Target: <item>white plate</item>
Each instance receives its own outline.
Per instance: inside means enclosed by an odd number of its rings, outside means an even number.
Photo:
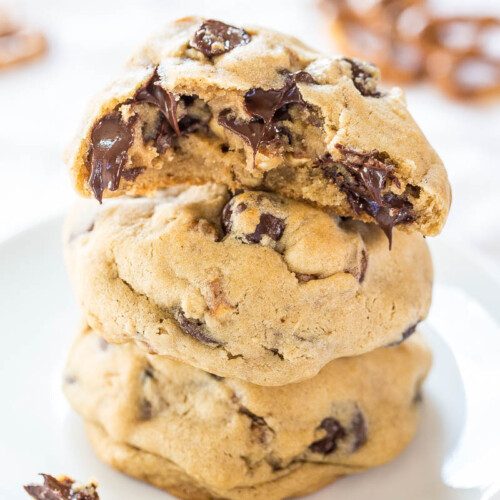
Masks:
[[[467,256],[456,247],[444,246],[438,239],[432,243],[437,275],[434,303],[429,319],[422,328],[432,345],[435,357],[434,367],[426,385],[422,425],[415,439],[399,458],[387,465],[360,475],[345,478],[308,498],[316,500],[364,500],[421,499],[486,500],[500,498],[500,362],[500,285],[478,258]],[[92,477],[98,478],[102,500],[165,500],[169,495],[112,470],[95,457],[85,437],[80,419],[71,409],[61,393],[61,370],[79,317],[62,262],[60,235],[61,219],[56,219],[31,229],[0,245],[0,312],[3,342],[0,354],[0,384],[2,399],[0,415],[0,497],[7,499],[28,499],[22,490],[22,484],[36,479],[36,473],[67,474],[82,480]]]

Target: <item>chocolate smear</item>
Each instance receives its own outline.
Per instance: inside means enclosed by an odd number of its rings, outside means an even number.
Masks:
[[[91,141],[89,157],[90,169],[90,176],[88,182],[90,188],[96,199],[102,203],[102,196],[105,189],[112,191],[117,190],[119,186],[121,175],[128,158],[127,152],[133,141],[133,134],[130,125],[123,122],[119,113],[110,113],[101,118],[94,126],[91,133]]]
[[[25,491],[33,498],[37,500],[99,500],[99,496],[96,490],[97,486],[93,483],[73,489],[75,481],[68,477],[64,476],[59,479],[47,474],[41,474],[44,480],[43,485],[30,484],[24,486]]]
[[[190,46],[200,51],[208,58],[223,54],[228,52],[239,46],[247,45],[251,40],[251,35],[244,30],[224,23],[216,20],[207,20],[202,23],[195,33],[190,43]]]
[[[241,406],[238,413],[245,415],[251,419],[251,423],[250,427],[253,432],[257,433],[259,440],[262,444],[266,443],[267,439],[268,431],[272,432],[272,430],[269,426],[264,418],[257,415],[252,412],[245,407]]]
[[[348,62],[351,67],[352,79],[353,83],[356,88],[363,96],[368,97],[374,97],[379,98],[384,95],[376,89],[373,80],[373,76],[371,75],[362,68],[362,66],[355,61],[349,58],[344,58],[344,61]]]
[[[365,420],[363,414],[358,410],[353,417],[349,428],[349,432],[354,436],[354,440],[352,446],[352,452],[356,451],[367,442],[367,429]]]
[[[144,102],[148,103],[159,109],[172,129],[178,137],[183,136],[178,126],[177,109],[177,103],[174,94],[165,90],[158,84],[160,80],[158,73],[156,71],[147,84],[137,91],[134,100],[139,103]]]
[[[332,418],[327,418],[323,420],[318,428],[322,429],[326,432],[326,436],[324,438],[313,443],[309,447],[312,452],[325,455],[333,453],[337,448],[337,441],[345,437],[346,435],[346,431],[336,419]]]
[[[211,337],[204,331],[204,327],[203,323],[199,320],[195,319],[187,318],[182,310],[179,310],[176,316],[178,322],[183,331],[197,340],[204,344],[211,345],[221,345],[221,343]]]
[[[277,126],[276,122],[290,119],[285,109],[288,104],[306,105],[296,83],[303,83],[314,84],[314,80],[308,72],[300,71],[292,74],[288,73],[286,77],[284,86],[280,89],[265,90],[261,88],[250,89],[246,94],[244,100],[244,108],[251,117],[249,121],[238,119],[230,109],[223,110],[219,115],[218,123],[243,139],[253,150],[254,158],[261,144],[269,144],[279,140],[278,135],[283,132],[282,128]]]
[[[254,233],[246,235],[246,240],[252,243],[259,243],[264,235],[269,236],[272,240],[277,241],[281,238],[286,226],[285,221],[268,213],[261,213],[259,224],[256,227]]]
[[[320,163],[324,176],[329,178],[339,186],[342,191],[346,193],[349,203],[354,211],[359,216],[363,211],[373,217],[389,239],[389,249],[392,245],[392,229],[398,224],[407,224],[413,222],[416,218],[412,205],[405,195],[397,195],[390,192],[383,194],[390,181],[400,188],[400,183],[395,174],[396,167],[386,156],[376,150],[366,153],[360,153],[337,143],[336,148],[343,154],[343,158],[338,161],[328,158],[321,159]]]
[[[131,167],[133,168],[126,169],[122,171],[122,176],[125,180],[130,181],[135,181],[139,175],[143,173],[146,169],[146,167]]]

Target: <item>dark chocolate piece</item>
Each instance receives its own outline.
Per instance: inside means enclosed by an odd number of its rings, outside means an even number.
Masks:
[[[147,84],[137,91],[134,101],[139,103],[144,102],[148,103],[159,109],[175,134],[179,137],[182,135],[178,125],[177,110],[177,103],[174,94],[163,89],[158,83],[160,80],[159,76],[156,71]]]
[[[203,323],[200,320],[187,318],[182,310],[180,309],[177,314],[177,320],[179,324],[183,331],[204,344],[211,345],[221,345],[221,343],[208,335],[205,331]]]
[[[126,169],[122,171],[122,176],[125,180],[130,181],[135,181],[139,175],[143,173],[146,169],[146,167],[131,167],[133,168]]]
[[[86,485],[76,491],[72,488],[76,481],[70,478],[65,476],[59,479],[47,474],[40,474],[44,479],[43,485],[30,484],[24,486],[25,491],[32,497],[37,500],[99,500],[99,496],[96,490],[96,485],[92,484]]]
[[[363,96],[368,97],[374,97],[379,98],[383,96],[383,94],[377,90],[372,90],[370,87],[369,82],[373,77],[368,73],[357,63],[353,60],[349,58],[344,58],[345,61],[349,63],[351,67],[352,77],[353,83],[356,88]]]
[[[284,220],[274,216],[268,213],[263,213],[260,217],[259,223],[256,227],[254,233],[246,235],[246,240],[252,243],[259,243],[264,235],[269,236],[272,240],[277,241],[281,238],[285,229],[286,225]]]
[[[326,432],[326,436],[324,438],[313,443],[309,447],[312,452],[327,455],[333,453],[337,448],[337,441],[345,437],[346,435],[346,431],[336,419],[332,418],[327,418],[323,420],[318,428],[322,429]]]
[[[240,137],[251,146],[255,156],[261,144],[269,144],[278,140],[278,136],[283,132],[286,136],[286,131],[276,125],[277,122],[289,119],[286,106],[290,104],[306,105],[297,86],[298,82],[311,84],[315,83],[311,75],[304,71],[300,71],[292,74],[287,74],[284,86],[280,89],[265,90],[261,88],[250,89],[245,96],[244,103],[245,109],[252,118],[248,121],[241,120],[235,117],[231,109],[224,110],[219,114],[218,123],[231,131]]]
[[[245,415],[251,419],[251,423],[250,427],[252,431],[257,433],[260,442],[264,444],[267,440],[267,432],[272,430],[269,426],[264,418],[257,415],[252,412],[245,407],[241,406],[238,411],[242,414]]]
[[[349,203],[354,211],[359,216],[363,211],[373,217],[389,239],[389,248],[392,244],[392,229],[398,224],[407,224],[413,222],[416,218],[412,205],[405,195],[397,195],[389,192],[384,194],[383,192],[387,187],[389,181],[400,187],[399,181],[395,174],[395,167],[385,155],[375,150],[367,153],[360,153],[337,143],[336,147],[344,156],[339,162],[329,158],[325,158],[320,161],[320,165],[323,170],[323,175],[336,183],[347,196]]]
[[[237,204],[237,205],[234,209],[233,207],[234,202],[232,198],[224,207],[222,211],[221,218],[221,225],[223,230],[226,235],[231,231],[232,227],[232,222],[231,217],[232,219],[233,212],[238,214],[244,211],[247,207],[246,203],[242,202]]]
[[[133,141],[133,135],[130,125],[123,122],[119,113],[110,113],[101,118],[94,126],[91,133],[91,143],[89,156],[90,172],[88,184],[98,202],[102,202],[102,195],[105,189],[114,191],[118,189],[122,172],[128,157],[127,153]]]
[[[391,343],[386,346],[388,347],[392,347],[400,345],[403,342],[415,332],[418,325],[418,323],[409,327],[403,332],[400,340]]]
[[[190,43],[190,46],[200,51],[208,58],[226,53],[239,46],[248,44],[252,38],[245,30],[232,26],[226,24],[216,20],[207,20],[201,24],[195,33]]]
[[[368,265],[368,256],[366,250],[363,249],[361,253],[360,273],[358,279],[359,283],[361,283],[364,281]]]
[[[349,429],[349,433],[353,435],[354,439],[352,447],[352,452],[356,451],[367,442],[367,432],[366,423],[363,414],[358,410],[355,414],[351,422]]]

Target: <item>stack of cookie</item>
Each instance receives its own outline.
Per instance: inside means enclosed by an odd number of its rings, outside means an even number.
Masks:
[[[240,29],[217,21],[187,18],[169,25],[132,58],[123,72],[95,103],[68,158],[74,186],[85,197],[116,199],[81,201],[67,220],[65,236],[67,264],[85,320],[68,360],[64,392],[83,418],[96,453],[111,466],[186,499],[279,499],[307,494],[341,477],[390,461],[407,445],[417,429],[421,386],[430,366],[431,353],[415,327],[426,316],[431,300],[432,266],[423,235],[436,235],[444,224],[450,204],[450,191],[444,167],[406,110],[401,90],[379,91],[377,68],[357,60],[324,57],[291,37],[260,28]]]

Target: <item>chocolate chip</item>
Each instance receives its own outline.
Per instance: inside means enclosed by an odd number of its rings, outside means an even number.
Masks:
[[[38,485],[32,484],[24,486],[25,491],[33,498],[39,500],[99,500],[99,496],[96,490],[96,485],[92,484],[74,490],[73,487],[75,481],[68,477],[64,477],[57,479],[49,474],[40,474],[44,479],[43,485]]]
[[[158,73],[156,71],[151,78],[143,87],[139,89],[134,97],[133,103],[147,103],[153,106],[159,110],[162,116],[156,140],[156,147],[161,154],[171,147],[173,138],[182,136],[178,121],[177,112],[177,103],[174,94],[165,90],[158,84],[160,80]]]
[[[226,24],[216,20],[207,20],[201,24],[195,33],[190,43],[190,46],[200,51],[208,58],[226,53],[237,47],[248,44],[251,40],[251,36],[245,30],[232,26]]]
[[[252,431],[258,433],[259,441],[264,444],[267,440],[268,432],[273,430],[268,426],[266,420],[262,417],[258,416],[246,408],[246,407],[241,406],[238,411],[242,414],[248,416],[251,420],[251,425],[250,427]]]
[[[266,235],[275,241],[279,241],[282,236],[286,226],[285,221],[268,213],[263,213],[260,217],[259,224],[257,225],[254,233],[246,235],[246,241],[253,243],[259,243],[264,235]]]
[[[177,111],[177,103],[174,94],[165,90],[159,85],[160,77],[156,71],[149,81],[141,88],[137,92],[134,98],[135,102],[140,103],[144,102],[150,104],[158,109],[162,114],[176,135],[180,137],[182,135],[178,126]]]
[[[336,419],[332,418],[325,418],[317,429],[322,429],[326,432],[326,436],[324,438],[313,443],[309,447],[312,452],[325,455],[333,453],[337,448],[337,441],[345,437],[346,435],[346,431]]]
[[[222,211],[221,218],[221,225],[223,230],[226,235],[231,231],[232,227],[232,217],[233,213],[238,214],[242,212],[247,209],[247,204],[243,202],[241,203],[237,203],[236,207],[232,208],[235,202],[233,197],[224,207]]]
[[[222,345],[219,341],[215,340],[206,333],[205,328],[203,324],[200,320],[187,318],[184,313],[180,308],[177,313],[176,318],[180,326],[183,330],[186,333],[204,344],[211,345]]]
[[[361,253],[360,270],[358,280],[360,284],[364,281],[368,265],[368,257],[367,252],[363,249]]]
[[[363,96],[368,97],[374,97],[379,98],[384,95],[376,89],[373,80],[373,76],[367,72],[355,61],[349,58],[343,58],[344,61],[348,62],[351,67],[352,79],[355,87]]]
[[[91,133],[91,141],[89,157],[90,171],[90,176],[88,182],[90,188],[96,199],[102,202],[102,196],[105,189],[114,191],[118,189],[122,172],[128,158],[128,150],[132,144],[133,140],[133,134],[130,125],[125,123],[121,120],[121,116],[117,113],[110,113],[101,118],[94,126]]]
[[[222,377],[215,374],[209,373],[208,373],[211,377],[218,381],[221,381],[225,379],[225,377]]]
[[[265,90],[261,88],[250,89],[246,94],[244,100],[245,109],[252,118],[248,121],[241,120],[235,117],[232,111],[228,109],[224,110],[219,114],[218,123],[240,137],[251,146],[255,157],[260,145],[273,143],[279,140],[279,135],[285,133],[283,129],[277,126],[276,122],[289,119],[286,108],[289,104],[306,105],[296,83],[315,83],[311,75],[304,71],[300,71],[292,74],[287,72],[284,86],[280,89]]]
[[[323,171],[323,175],[335,182],[346,195],[351,207],[357,215],[364,211],[374,218],[389,239],[389,248],[392,244],[392,229],[398,224],[407,224],[413,222],[416,218],[411,204],[405,195],[398,195],[391,193],[383,193],[389,181],[400,187],[399,181],[395,174],[395,165],[383,154],[375,150],[367,153],[360,153],[337,143],[336,148],[344,155],[340,161],[335,161],[330,157],[326,157],[320,160],[319,164]]]
[[[391,343],[386,346],[388,347],[392,347],[400,345],[403,342],[415,332],[418,325],[418,323],[409,327],[403,332],[400,340]]]
[[[367,439],[367,432],[366,423],[363,414],[358,410],[354,415],[349,428],[349,433],[352,434],[354,438],[352,446],[352,452],[354,452],[366,443]]]
[[[126,169],[122,171],[122,176],[125,180],[134,182],[140,174],[142,174],[146,169],[146,167],[131,167],[133,168]]]

